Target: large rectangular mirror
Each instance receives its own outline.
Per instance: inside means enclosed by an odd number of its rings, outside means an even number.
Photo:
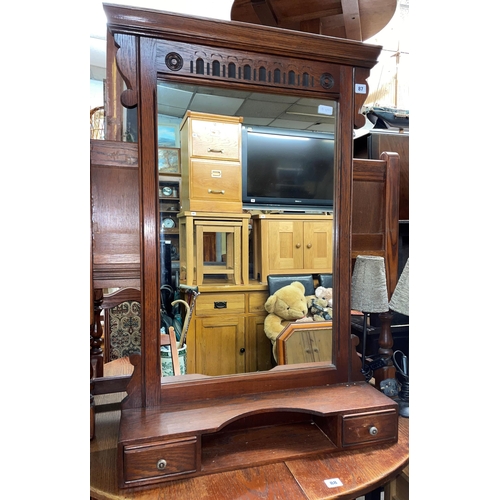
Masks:
[[[159,200],[161,300],[170,315],[182,313],[189,323],[185,344],[181,345],[183,374],[224,375],[271,370],[280,361],[272,356],[272,345],[264,330],[265,302],[269,296],[259,260],[265,240],[259,232],[262,227],[252,219],[251,215],[274,214],[293,220],[294,224],[303,224],[304,216],[319,215],[330,231],[323,233],[314,232],[301,249],[285,245],[286,238],[293,235],[283,233],[283,241],[277,252],[284,261],[300,250],[301,258],[314,251],[319,255],[331,256],[322,268],[306,267],[311,273],[332,272],[332,242],[329,238],[333,221],[334,142],[338,101],[298,95],[273,94],[163,80],[157,84]],[[236,188],[241,203],[239,211],[248,216],[242,229],[246,255],[232,256],[233,232],[228,240],[227,226],[220,230],[216,227],[203,233],[203,275],[196,269],[196,278],[186,284],[198,286],[201,302],[192,309],[177,304],[172,311],[167,302],[172,300],[180,285],[187,283],[186,263],[196,268],[196,245],[186,247],[181,240],[182,229],[180,215],[189,204],[192,191],[180,183],[204,184],[201,170],[190,172],[190,158],[188,153],[190,136],[180,133],[187,111],[211,117],[237,117],[242,120],[238,129],[237,156],[240,161],[223,163],[220,175],[226,175],[225,166],[237,171],[237,178],[228,189]],[[235,280],[224,268],[230,259],[246,262],[244,279]],[[216,194],[213,199],[207,198],[207,210],[214,215],[216,221],[228,214],[218,202],[220,196]],[[211,307],[214,297],[225,299],[218,302],[238,303],[236,310],[222,310]],[[167,152],[177,155],[171,165],[164,166],[163,156]],[[284,276],[301,272],[300,267],[280,271]],[[330,340],[330,352],[321,358],[332,360]],[[269,237],[277,237],[276,230],[271,228]],[[212,171],[217,162],[208,164]],[[193,242],[201,245],[193,234]],[[189,301],[192,297],[176,297]],[[309,248],[314,242],[316,250]],[[196,155],[203,157],[204,151]]]

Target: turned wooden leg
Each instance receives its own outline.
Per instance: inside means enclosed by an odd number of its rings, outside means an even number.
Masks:
[[[380,389],[380,382],[389,378],[395,378],[395,368],[392,359],[393,352],[392,348],[393,344],[393,339],[391,329],[391,324],[393,316],[391,312],[388,312],[379,314],[379,318],[381,323],[381,331],[378,342],[379,346],[378,352],[386,362],[386,366],[379,369],[374,372],[376,387]]]
[[[101,347],[102,343],[102,327],[100,318],[101,316],[101,308],[103,297],[103,292],[101,288],[94,291],[94,323],[90,328],[90,355],[91,365],[93,369],[93,378],[99,377],[103,377],[103,351]]]

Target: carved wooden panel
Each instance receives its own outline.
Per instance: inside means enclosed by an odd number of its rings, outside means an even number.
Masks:
[[[268,56],[247,51],[235,50],[188,44],[180,42],[159,42],[156,55],[157,72],[172,75],[187,75],[205,80],[216,80],[227,83],[237,83],[241,81],[258,85],[268,88],[273,87],[292,89],[304,89],[321,92],[327,91],[336,93],[340,91],[339,72],[339,67],[328,63],[288,57]]]

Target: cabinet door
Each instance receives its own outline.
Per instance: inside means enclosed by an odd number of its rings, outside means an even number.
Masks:
[[[303,243],[304,253],[304,263],[303,268],[313,270],[327,270],[332,268],[332,261],[333,257],[332,248],[332,223],[329,221],[309,221],[304,223],[304,239]]]
[[[246,330],[245,334],[246,338],[246,372],[265,371],[272,369],[272,349],[270,340],[267,337],[264,331],[264,323],[266,315],[256,315],[247,317]]]
[[[268,243],[269,245],[269,272],[286,270],[295,271],[304,267],[303,256],[303,225],[302,221],[285,220],[269,221]]]
[[[196,339],[195,340],[196,346],[195,350],[196,364],[195,372],[212,376],[241,373],[245,373],[245,316],[219,315],[215,317],[199,318],[195,320]]]

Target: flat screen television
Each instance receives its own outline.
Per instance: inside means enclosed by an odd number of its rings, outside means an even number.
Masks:
[[[265,209],[289,211],[333,211],[333,175],[334,153],[334,136],[331,134],[266,127],[243,126],[242,131],[242,195],[243,207],[247,209]]]

